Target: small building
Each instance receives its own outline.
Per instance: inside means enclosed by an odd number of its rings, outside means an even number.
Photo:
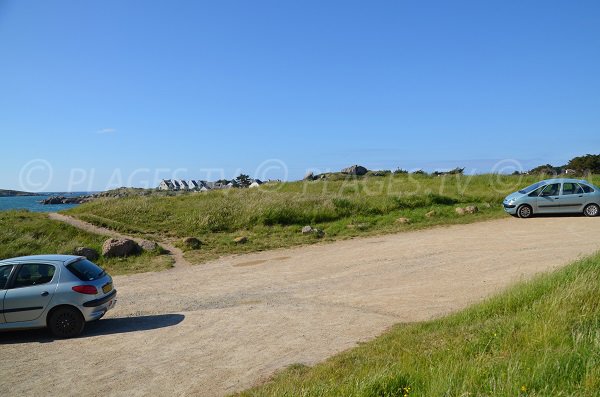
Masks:
[[[173,184],[171,180],[162,180],[159,185],[158,188],[160,190],[164,190],[168,191],[173,190],[175,189]]]
[[[248,187],[250,188],[254,188],[258,187],[264,183],[261,180],[257,179],[253,179]]]

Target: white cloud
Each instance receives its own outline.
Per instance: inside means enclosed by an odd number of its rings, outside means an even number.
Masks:
[[[100,134],[109,134],[117,132],[118,131],[114,128],[103,128],[105,129],[98,130],[97,133]]]

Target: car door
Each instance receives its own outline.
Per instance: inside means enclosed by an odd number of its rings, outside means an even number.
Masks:
[[[561,211],[560,206],[560,193],[561,183],[553,183],[545,186],[541,192],[537,199],[537,213],[555,213]]]
[[[6,290],[12,269],[13,269],[13,265],[0,265],[0,324],[5,322],[4,313],[4,299],[6,292]]]
[[[579,212],[583,211],[583,206],[585,202],[584,192],[582,187],[578,183],[566,182],[563,185],[562,191],[560,197],[560,206],[561,212]]]
[[[5,293],[3,310],[6,323],[30,321],[36,320],[43,312],[52,298],[56,289],[58,278],[58,273],[55,266],[47,264],[20,264],[16,270],[16,274]]]

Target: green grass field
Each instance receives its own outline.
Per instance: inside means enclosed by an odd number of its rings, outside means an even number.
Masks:
[[[187,258],[197,263],[225,254],[255,251],[313,243],[321,240],[312,235],[301,235],[300,230],[305,224],[325,230],[324,241],[377,234],[398,232],[434,226],[478,221],[506,216],[501,207],[501,201],[507,194],[539,180],[539,176],[517,176],[483,175],[472,176],[450,175],[442,177],[409,174],[341,179],[339,175],[328,180],[267,184],[259,189],[235,189],[202,193],[156,193],[142,195],[137,193],[125,198],[103,198],[67,211],[71,215],[97,225],[140,236],[179,239],[186,237],[197,237],[204,243],[200,249],[186,252]],[[477,205],[481,211],[475,215],[458,216],[454,210],[456,206]],[[248,243],[239,245],[232,240],[239,236],[248,236]],[[399,217],[410,218],[410,224],[397,223]],[[433,217],[425,216],[429,211],[436,211]]]
[[[85,232],[60,222],[48,219],[46,214],[23,211],[0,211],[0,259],[4,259],[19,256],[41,254],[72,254],[75,248],[82,246],[93,248],[100,252],[106,237]],[[142,254],[125,258],[101,258],[96,262],[108,271],[111,275],[126,274],[167,269],[171,267],[172,260],[168,256],[145,252]]]
[[[296,364],[278,374],[268,383],[240,394],[242,396],[340,396],[351,397],[442,396],[540,396],[574,396],[583,397],[600,396],[600,253],[550,274],[540,276],[531,281],[521,283],[482,303],[442,319],[419,323],[398,325],[374,340],[337,355],[313,367]]]

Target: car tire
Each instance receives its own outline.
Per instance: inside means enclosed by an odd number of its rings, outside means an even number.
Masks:
[[[533,211],[531,207],[528,205],[521,205],[517,210],[517,214],[519,218],[525,219],[529,218],[533,215]]]
[[[50,331],[56,338],[71,338],[79,335],[83,331],[85,324],[82,314],[76,309],[72,307],[64,306],[56,309],[51,312],[48,318],[47,324]]]
[[[598,216],[600,212],[600,206],[599,206],[596,204],[590,204],[585,207],[583,212],[585,216],[592,217]]]

